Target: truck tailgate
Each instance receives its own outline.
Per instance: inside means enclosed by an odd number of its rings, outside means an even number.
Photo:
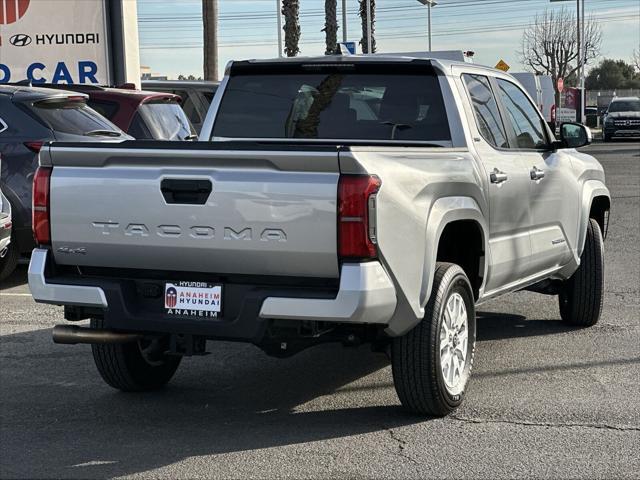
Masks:
[[[315,149],[303,151],[230,149],[194,147],[184,143],[178,148],[156,144],[147,148],[54,145],[42,154],[41,164],[54,166],[50,186],[52,248],[56,263],[65,265],[261,275],[306,276],[329,278],[338,276],[336,209],[339,171],[337,149]]]

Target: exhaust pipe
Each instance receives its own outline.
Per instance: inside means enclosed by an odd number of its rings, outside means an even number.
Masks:
[[[131,333],[125,333],[108,330],[93,329],[75,326],[63,325],[56,325],[53,329],[53,342],[59,344],[119,344],[132,342],[143,338],[143,334]]]

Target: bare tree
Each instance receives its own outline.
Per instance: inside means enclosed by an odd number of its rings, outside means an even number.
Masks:
[[[368,50],[368,29],[367,6],[367,0],[360,0],[360,15],[362,23],[362,38],[360,42],[362,49],[363,53],[371,53]],[[375,28],[375,0],[370,0],[371,4],[371,30],[372,42],[371,40],[372,48],[372,53],[376,53]]]
[[[282,13],[285,19],[285,23],[283,29],[285,33],[285,54],[289,57],[294,57],[300,52],[299,45],[300,34],[299,13],[299,0],[282,0]]]
[[[202,0],[203,35],[204,45],[204,78],[207,80],[218,80],[218,45],[217,38],[218,16],[218,0]]]
[[[325,0],[325,26],[323,29],[326,39],[326,49],[325,54],[330,55],[336,53],[337,49],[337,33],[338,29],[337,12],[337,0]]]
[[[632,64],[637,72],[640,73],[640,50],[634,50],[632,58]]]
[[[554,88],[556,88],[558,78],[567,78],[577,73],[579,69],[577,38],[577,27],[575,14],[564,8],[560,10],[546,10],[540,15],[536,15],[535,19],[523,33],[521,48],[519,52],[522,63],[536,73],[552,75]],[[582,40],[585,64],[598,56],[602,40],[602,32],[596,20],[592,16],[586,19],[584,30],[585,34]],[[556,90],[556,103],[559,104],[559,94]]]

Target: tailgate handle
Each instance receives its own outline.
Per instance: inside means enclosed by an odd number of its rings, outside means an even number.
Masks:
[[[187,204],[204,205],[207,201],[212,190],[212,182],[208,180],[167,179],[163,179],[161,183],[161,192],[167,204]]]

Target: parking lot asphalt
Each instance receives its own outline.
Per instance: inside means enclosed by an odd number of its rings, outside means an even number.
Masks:
[[[445,419],[420,418],[403,413],[394,390],[387,356],[371,352],[367,347],[345,349],[336,345],[322,345],[285,360],[271,359],[250,344],[210,343],[211,356],[185,359],[168,389],[150,394],[123,394],[110,389],[98,376],[88,346],[53,345],[50,328],[62,320],[62,308],[35,304],[28,292],[24,265],[0,289],[0,478],[105,477],[178,478],[298,478],[303,477],[396,478],[455,477],[508,478],[525,476],[543,478],[640,478],[640,143],[623,142],[612,144],[596,144],[584,149],[602,161],[613,198],[609,233],[606,243],[606,293],[602,318],[595,327],[584,329],[569,328],[560,322],[556,298],[528,292],[515,293],[479,306],[477,354],[470,389],[462,408]]]

